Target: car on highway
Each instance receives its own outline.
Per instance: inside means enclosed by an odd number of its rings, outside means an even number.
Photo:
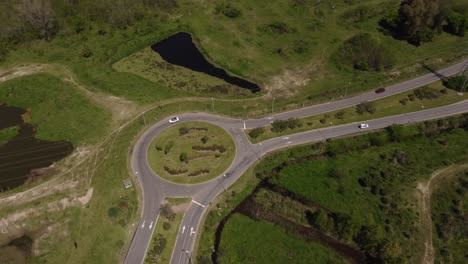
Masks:
[[[174,117],[169,119],[169,123],[175,123],[179,121],[179,117]]]
[[[361,123],[363,124],[359,124],[359,126],[358,126],[360,129],[369,128],[369,124],[365,123]]]
[[[385,92],[385,88],[381,87],[383,88],[379,88],[375,90],[375,93],[380,94],[380,93],[384,93]]]

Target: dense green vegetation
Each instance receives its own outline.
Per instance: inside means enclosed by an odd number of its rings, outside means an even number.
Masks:
[[[453,163],[464,162],[468,159],[466,151],[466,143],[468,116],[461,116],[408,126],[394,126],[385,131],[310,145],[301,146],[273,153],[261,161],[253,170],[246,173],[241,180],[249,183],[249,191],[235,192],[240,186],[235,186],[216,201],[207,217],[204,230],[210,230],[247,196],[255,183],[262,179],[285,187],[294,193],[295,197],[289,198],[261,189],[255,195],[254,200],[272,211],[303,225],[310,225],[328,235],[364,251],[369,261],[383,261],[387,263],[402,261],[418,261],[424,248],[418,215],[417,201],[413,194],[416,190],[416,183],[429,177],[433,171]],[[200,242],[198,260],[205,264],[210,255],[214,234],[210,231],[203,234]],[[221,240],[220,260],[227,256],[231,259],[245,256],[240,249],[223,247]],[[251,225],[264,225],[264,223],[253,221]],[[245,228],[237,224],[232,230]],[[230,218],[226,226],[233,223]],[[325,209],[317,210],[317,205]],[[223,233],[222,239],[229,236]]]
[[[466,249],[468,246],[468,242],[466,239],[467,230],[466,219],[466,212],[468,208],[468,183],[467,179],[468,173],[468,169],[453,173],[455,174],[435,188],[432,194],[431,201],[431,207],[432,219],[434,226],[434,232],[433,240],[436,256],[435,262],[440,263],[463,263],[466,258]]]
[[[235,144],[232,138],[224,129],[208,123],[196,122],[188,122],[174,125],[160,133],[151,143],[148,149],[148,161],[151,167],[158,175],[167,180],[180,183],[196,183],[205,181],[218,176],[229,167],[233,160],[235,155]]]
[[[243,215],[235,214],[227,223],[224,230],[220,248],[221,252],[220,263],[300,263],[347,263],[332,251],[317,243],[311,242],[307,242],[296,236],[289,234],[279,227],[267,222],[259,221],[255,221]]]
[[[23,108],[31,110],[30,115],[30,123],[36,126],[37,130],[36,136],[40,139],[51,140],[64,140],[72,142],[74,144],[94,142],[100,138],[109,130],[111,119],[111,115],[106,110],[102,109],[95,105],[82,94],[59,79],[50,75],[44,74],[40,74],[7,81],[8,82],[0,83],[0,101],[9,105]]]
[[[417,127],[392,127],[386,132],[376,133],[346,141],[329,142],[326,149],[328,158],[324,159],[306,161],[287,166],[272,179],[273,183],[278,184],[297,194],[326,208],[331,211],[319,210],[311,215],[311,223],[321,230],[346,241],[353,241],[372,258],[380,258],[387,261],[397,258],[408,259],[418,258],[419,238],[417,226],[418,220],[413,202],[409,196],[418,179],[424,179],[433,171],[449,164],[464,161],[468,158],[466,151],[467,146],[465,138],[468,133],[462,129],[456,129],[449,132],[441,132],[450,127],[449,121],[423,123]],[[454,125],[466,126],[466,116],[461,119],[453,119]],[[395,250],[392,256],[381,250],[390,245]]]

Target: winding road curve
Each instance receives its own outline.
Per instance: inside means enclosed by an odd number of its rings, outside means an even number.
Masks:
[[[171,264],[182,264],[189,263],[197,232],[206,209],[213,199],[236,181],[256,161],[260,159],[267,153],[277,149],[363,132],[355,123],[313,130],[282,137],[275,138],[255,144],[250,143],[243,130],[268,125],[273,120],[294,117],[299,118],[323,113],[355,105],[365,101],[371,101],[412,89],[439,80],[435,74],[428,74],[418,78],[385,88],[386,92],[382,94],[377,94],[372,91],[361,95],[333,102],[313,106],[273,115],[265,118],[248,120],[234,119],[203,113],[190,113],[179,115],[181,122],[197,121],[208,122],[223,128],[234,138],[236,146],[236,157],[226,172],[214,179],[203,183],[187,185],[171,183],[161,178],[152,171],[147,161],[147,150],[152,139],[162,131],[171,125],[165,120],[161,120],[146,130],[138,140],[132,150],[131,163],[132,170],[141,187],[143,194],[143,207],[140,220],[124,262],[128,264],[139,264],[143,262],[150,243],[153,231],[157,221],[160,206],[166,197],[191,197],[192,201],[183,218],[181,225],[189,229],[183,233],[179,232],[171,259]],[[459,103],[442,107],[366,121],[371,127],[365,131],[377,130],[393,124],[404,124],[423,121],[468,112],[468,100]],[[439,71],[442,75],[449,76],[459,72],[468,60]],[[224,176],[227,171],[229,176]],[[192,227],[194,232],[189,232]]]

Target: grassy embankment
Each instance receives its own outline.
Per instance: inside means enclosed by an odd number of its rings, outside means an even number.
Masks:
[[[185,207],[192,201],[188,198],[167,198],[162,208],[154,231],[152,240],[145,259],[145,263],[170,263],[173,248],[175,244],[178,232],[179,232],[182,219],[185,212]]]
[[[230,135],[223,129],[211,124],[200,122],[188,122],[174,125],[160,133],[151,143],[148,149],[148,161],[152,169],[159,175],[165,179],[173,182],[182,183],[196,183],[206,181],[220,175],[223,171],[227,169],[234,159],[236,151],[234,142]]]
[[[358,113],[355,106],[329,112],[324,114],[298,119],[298,125],[292,129],[288,128],[282,131],[274,131],[272,125],[264,127],[264,132],[257,137],[253,137],[249,134],[252,130],[245,131],[251,141],[255,143],[263,141],[272,138],[326,127],[362,121],[417,111],[439,107],[463,101],[468,98],[468,94],[459,95],[454,91],[449,89],[445,89],[441,82],[437,82],[418,89],[433,89],[437,98],[418,98],[414,95],[415,91],[410,91],[380,99],[372,102],[375,107],[375,113],[366,112],[362,113]],[[445,94],[438,91],[444,90],[447,93]],[[413,97],[413,101],[409,100],[409,97]],[[403,103],[399,101],[404,100],[406,101]]]
[[[431,203],[431,214],[433,226],[433,243],[435,255],[435,262],[438,263],[442,262],[447,263],[463,263],[466,258],[466,249],[468,246],[468,242],[466,239],[467,228],[466,221],[466,214],[468,203],[467,180],[468,172],[465,165],[465,170],[451,171],[451,175],[447,175],[444,180],[435,185],[432,192]]]
[[[323,226],[317,225],[312,219],[308,219],[308,223],[328,234],[355,246],[362,247],[373,256],[381,254],[389,259],[396,258],[390,251],[379,251],[375,245],[380,245],[387,249],[393,248],[399,258],[417,261],[421,256],[423,247],[418,221],[416,201],[414,194],[417,181],[428,177],[433,171],[453,163],[466,161],[466,131],[461,129],[443,132],[443,127],[459,123],[455,118],[444,121],[425,123],[428,125],[410,126],[402,128],[397,127],[389,134],[383,132],[332,141],[325,145],[315,145],[318,147],[302,146],[274,153],[261,162],[255,169],[256,175],[269,179],[273,183],[284,187],[303,198],[324,207],[329,212],[328,223]],[[205,229],[214,226],[248,194],[244,192],[232,197],[228,189],[228,194],[224,195],[224,200],[218,199],[213,208],[208,214]],[[202,233],[198,254],[199,261],[205,263],[211,253],[211,249],[215,232]],[[340,237],[333,214],[337,213],[348,216],[351,222],[348,238]],[[297,163],[293,162],[297,157],[313,155],[325,151],[328,158],[313,160],[304,160]],[[304,215],[298,215],[293,208],[282,211],[290,219],[296,218],[296,222],[304,224]],[[237,254],[237,258],[245,255],[238,253],[245,249],[242,245],[238,248],[220,249],[222,255]],[[272,169],[286,161],[291,162],[276,175]],[[255,182],[255,177],[252,172],[243,176]],[[434,129],[434,124],[440,125],[442,130]],[[256,245],[259,241],[250,241]],[[376,232],[371,237],[369,232]],[[254,247],[245,244],[246,248]],[[426,136],[418,135],[424,132]],[[223,232],[222,240],[226,238]],[[305,211],[299,207],[295,209]]]
[[[298,237],[288,233],[282,228],[270,223],[262,221],[255,221],[243,215],[238,214],[234,214],[227,223],[223,231],[223,239],[220,246],[223,250],[219,259],[220,263],[311,263],[348,263],[332,251],[317,243],[311,242],[307,242]],[[256,245],[251,247],[245,245]]]

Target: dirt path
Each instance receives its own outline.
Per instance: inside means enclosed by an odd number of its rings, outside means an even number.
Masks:
[[[418,183],[417,188],[418,193],[419,205],[420,225],[424,235],[424,244],[425,248],[424,255],[422,260],[422,264],[434,264],[434,252],[432,234],[433,234],[432,227],[433,227],[431,215],[431,196],[432,192],[437,185],[448,176],[454,175],[456,170],[467,168],[468,164],[464,164],[462,165],[453,165],[437,171],[435,171],[427,182],[422,182]]]
[[[49,64],[32,64],[25,66],[17,67],[6,70],[0,70],[0,82],[2,82],[21,77],[41,73],[49,73],[61,79],[65,82],[70,83],[74,86],[93,103],[98,106],[109,111],[112,115],[113,126],[114,128],[126,121],[130,119],[142,110],[140,106],[126,99],[101,93],[93,92],[75,80],[73,73],[65,67],[61,65]]]

